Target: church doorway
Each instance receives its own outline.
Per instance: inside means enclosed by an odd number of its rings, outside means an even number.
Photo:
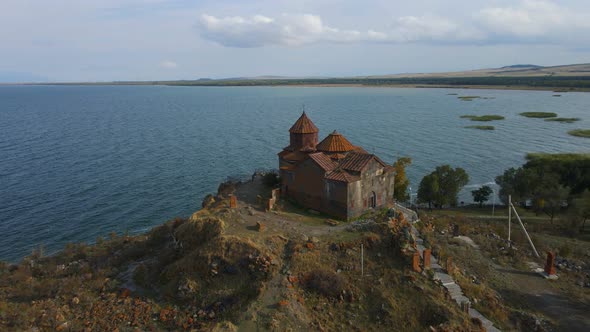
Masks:
[[[369,199],[369,207],[371,208],[375,208],[376,206],[376,193],[373,191],[370,196]]]

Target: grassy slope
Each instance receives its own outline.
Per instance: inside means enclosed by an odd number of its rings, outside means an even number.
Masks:
[[[564,227],[561,220],[557,219],[552,226],[547,218],[519,208],[519,213],[529,232],[534,243],[542,257],[537,259],[532,254],[525,236],[513,215],[512,234],[511,238],[518,250],[509,250],[506,242],[501,239],[507,239],[507,209],[501,207],[495,209],[495,218],[491,216],[491,207],[487,206],[485,208],[471,207],[443,210],[425,211],[422,220],[431,220],[435,230],[429,237],[437,251],[445,257],[452,256],[454,261],[462,268],[456,275],[469,298],[485,299],[500,296],[505,301],[491,305],[484,302],[474,305],[504,329],[528,330],[534,327],[536,319],[550,330],[584,330],[590,327],[590,320],[585,313],[590,302],[590,292],[576,284],[585,277],[590,265],[588,254],[590,250],[590,230],[574,239],[564,235]],[[571,260],[585,267],[582,271],[557,270],[560,277],[556,282],[550,282],[531,272],[527,262],[536,262],[539,266],[543,266],[546,251],[554,251],[558,256]],[[480,248],[475,249],[464,243],[449,236],[450,224],[459,224],[461,234],[471,237]]]
[[[16,265],[1,264],[0,269],[0,330],[22,330],[37,328],[44,331],[93,329],[104,330],[138,328],[142,330],[190,329],[205,330],[305,330],[309,329],[378,331],[394,326],[402,330],[423,330],[441,325],[449,329],[468,330],[474,326],[427,276],[410,272],[408,258],[396,251],[390,235],[381,227],[361,232],[346,232],[343,226],[332,227],[324,224],[321,216],[304,215],[303,227],[289,217],[297,214],[291,210],[275,213],[227,209],[228,201],[219,201],[216,205],[197,213],[189,220],[177,219],[155,228],[147,234],[133,237],[112,236],[110,240],[99,240],[96,245],[73,244],[54,256],[44,257],[37,252]],[[358,248],[361,242],[365,245],[365,277],[360,277]],[[259,233],[254,226],[256,221],[264,223],[265,230]]]

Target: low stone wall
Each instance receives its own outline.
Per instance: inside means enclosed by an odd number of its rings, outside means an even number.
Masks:
[[[405,207],[397,203],[394,203],[394,208],[404,213],[408,219],[409,221],[413,222],[420,221],[416,212]]]

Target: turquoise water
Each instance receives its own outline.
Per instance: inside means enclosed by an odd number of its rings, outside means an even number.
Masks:
[[[527,152],[589,152],[590,139],[569,136],[566,131],[577,128],[590,128],[590,93],[564,93],[559,99],[550,92],[525,91],[365,88],[245,87],[78,86],[0,86],[0,235],[0,260],[18,260],[42,243],[47,253],[57,250],[67,242],[84,241],[93,242],[97,236],[115,232],[141,232],[176,216],[186,216],[199,208],[204,195],[216,191],[217,185],[228,176],[247,176],[258,168],[275,168],[277,163],[276,153],[288,144],[288,129],[301,113],[302,105],[320,130],[320,139],[336,128],[354,144],[360,145],[391,163],[399,156],[409,156],[415,161],[408,171],[415,193],[420,179],[438,165],[446,163],[465,168],[471,177],[470,186],[460,199],[470,201],[468,190],[490,181],[508,167],[520,166]],[[583,118],[579,123],[565,124],[521,117],[517,114],[524,111],[556,111],[560,116]],[[503,121],[480,123],[458,118],[464,114],[500,114],[507,118]],[[462,101],[447,93],[454,93],[494,98]],[[495,125],[496,131],[481,131],[462,127],[476,124]]]

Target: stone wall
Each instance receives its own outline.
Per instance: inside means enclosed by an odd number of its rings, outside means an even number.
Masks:
[[[394,172],[383,173],[384,168],[381,164],[374,160],[372,160],[361,175],[361,179],[348,185],[348,208],[347,218],[350,219],[361,215],[370,208],[370,203],[371,197],[375,192],[376,202],[376,209],[384,208],[393,202],[394,180]]]

